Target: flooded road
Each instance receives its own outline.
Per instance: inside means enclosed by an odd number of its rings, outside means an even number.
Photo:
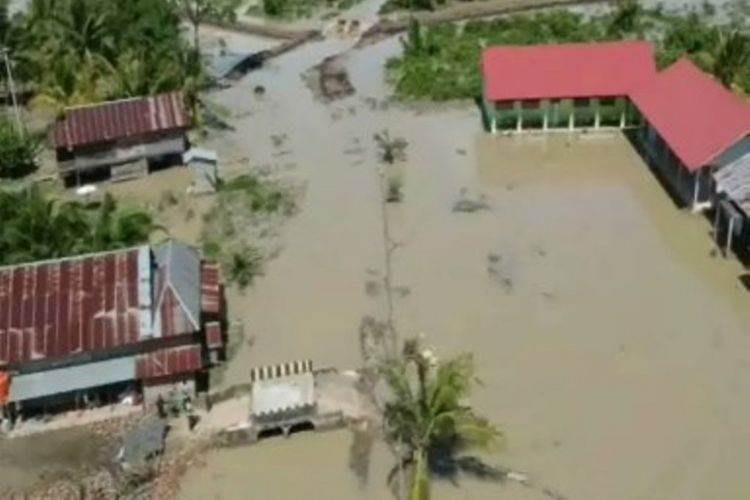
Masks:
[[[478,114],[472,106],[414,112],[383,103],[382,62],[399,48],[395,39],[348,54],[347,65],[359,94],[327,106],[315,101],[300,75],[321,59],[349,48],[350,41],[326,40],[281,57],[213,99],[234,111],[236,132],[210,144],[234,159],[249,158],[250,162],[306,184],[299,214],[284,227],[284,249],[247,294],[230,296],[230,315],[244,321],[247,337],[225,371],[223,385],[246,382],[251,366],[304,358],[345,369],[359,365],[358,325],[363,314],[383,313],[384,297],[367,295],[366,286],[383,268],[377,164],[371,135],[384,128],[408,141],[403,203],[390,206],[390,220],[400,246],[395,255],[395,282],[404,292],[397,304],[397,325],[404,336],[424,332],[436,351],[446,356],[463,351],[473,352],[484,384],[473,397],[477,407],[506,430],[509,447],[493,460],[522,471],[571,500],[747,499],[750,492],[743,465],[750,461],[750,405],[744,397],[750,389],[750,295],[736,283],[740,265],[708,256],[712,245],[706,220],[678,211],[624,138],[616,136],[493,138],[482,133]],[[347,468],[349,434],[340,432],[265,442],[258,446],[217,451],[183,479],[184,500],[317,497],[335,500],[390,498],[384,480],[392,459],[384,448],[375,451],[369,482],[362,488]],[[466,480],[458,487],[439,483],[435,499],[547,499],[542,493]],[[452,210],[462,195],[485,199],[488,209],[466,214]],[[268,90],[263,97],[253,97],[252,88],[260,83]],[[286,135],[283,147],[274,144],[270,135]]]

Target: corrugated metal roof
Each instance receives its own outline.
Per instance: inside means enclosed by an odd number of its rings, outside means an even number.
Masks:
[[[687,59],[682,59],[634,91],[630,97],[638,108],[688,170],[695,171],[708,165],[716,157],[750,133],[750,105],[725,88],[711,76],[701,71]]]
[[[724,192],[744,213],[746,217],[750,217],[750,154],[748,154],[725,166],[713,174],[716,185],[717,192]]]
[[[171,240],[154,248],[154,255],[159,268],[157,276],[156,299],[155,307],[158,312],[158,317],[154,327],[154,335],[164,337],[200,331],[201,297],[201,262],[198,253],[194,248],[174,240]]]
[[[13,376],[11,380],[10,393],[10,401],[22,401],[96,387],[135,379],[135,372],[136,360],[135,356],[125,357],[33,373]]]
[[[575,43],[527,46],[499,46],[486,49],[482,56],[485,95],[491,101],[560,98],[626,96],[638,84],[653,77],[656,72],[652,46],[648,42],[636,41],[620,41],[597,43]]]
[[[221,310],[221,295],[220,270],[218,265],[214,263],[203,263],[201,267],[201,310],[206,313],[213,314],[219,314]]]
[[[60,358],[83,352],[109,349],[136,342],[140,337],[139,276],[148,270],[139,269],[139,253],[149,251],[148,246],[134,249],[0,268],[0,364],[13,365],[48,358]]]
[[[146,379],[199,371],[202,367],[202,350],[200,344],[190,344],[192,345],[181,346],[170,348],[160,349],[150,353],[139,355],[136,361],[136,377],[139,379]]]
[[[147,134],[189,128],[190,124],[189,114],[185,106],[182,94],[177,92],[153,96],[126,99],[70,108],[66,109],[64,117],[56,122],[51,133],[51,140],[55,148],[72,148],[76,146],[106,142]]]

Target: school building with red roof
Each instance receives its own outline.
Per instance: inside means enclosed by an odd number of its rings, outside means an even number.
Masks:
[[[666,182],[679,201],[693,208],[711,206],[717,199],[715,174],[724,167],[737,163],[750,154],[750,105],[685,58],[660,71],[656,69],[653,47],[644,41],[616,42],[559,44],[553,45],[491,47],[484,51],[481,62],[483,77],[483,112],[487,127],[492,132],[512,133],[530,130],[595,130],[607,128],[628,130],[641,154]],[[737,205],[748,200],[735,200]],[[750,183],[750,166],[747,176]]]

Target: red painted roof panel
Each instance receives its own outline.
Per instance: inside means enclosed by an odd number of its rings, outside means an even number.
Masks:
[[[523,46],[499,46],[486,49],[481,57],[486,97],[491,101],[556,98],[599,97],[625,96],[638,84],[653,77],[656,72],[652,46],[648,42],[636,41],[622,41],[618,42],[588,43]]]
[[[182,94],[177,92],[154,96],[126,99],[70,108],[65,111],[65,116],[56,122],[51,133],[51,141],[56,148],[71,148],[78,146],[112,141],[146,134],[185,129],[190,126],[189,114],[185,106]]]
[[[631,99],[688,170],[694,171],[708,165],[717,156],[750,133],[750,105],[724,87],[712,77],[704,73],[687,59],[683,59],[661,72],[656,78],[640,86],[631,93]]]

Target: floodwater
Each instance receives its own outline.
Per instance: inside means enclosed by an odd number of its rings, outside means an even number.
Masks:
[[[383,297],[367,295],[366,284],[383,270],[383,255],[377,167],[372,134],[384,128],[408,141],[403,203],[388,208],[393,232],[400,245],[395,254],[395,283],[404,292],[397,302],[397,324],[403,335],[425,334],[439,355],[473,352],[484,384],[472,396],[476,407],[505,429],[508,447],[491,460],[529,474],[532,480],[572,500],[747,499],[750,493],[745,464],[750,463],[750,404],[745,396],[750,388],[750,294],[736,282],[742,268],[734,261],[710,257],[712,245],[706,220],[678,210],[623,137],[617,135],[494,137],[482,133],[478,113],[469,105],[413,112],[383,103],[382,62],[399,48],[394,40],[349,53],[347,61],[358,95],[329,105],[315,102],[300,75],[324,57],[347,49],[351,41],[329,40],[304,46],[213,97],[234,111],[236,132],[211,143],[225,156],[243,158],[307,185],[299,213],[284,228],[284,249],[247,294],[230,296],[230,316],[244,321],[247,336],[227,367],[222,384],[246,383],[251,366],[304,358],[345,369],[359,365],[358,325],[363,314],[383,314]],[[348,469],[348,432],[300,435],[210,454],[206,466],[192,471],[184,478],[182,499],[305,498],[311,495],[332,500],[390,498],[384,483],[392,459],[382,446],[373,453],[369,482],[362,487]],[[439,483],[434,497],[449,499],[544,499],[543,492],[464,480],[457,486]],[[472,213],[453,212],[453,205],[462,196],[484,199],[489,208]],[[255,98],[251,89],[261,83],[268,92]],[[274,145],[270,135],[286,135],[283,146]]]

